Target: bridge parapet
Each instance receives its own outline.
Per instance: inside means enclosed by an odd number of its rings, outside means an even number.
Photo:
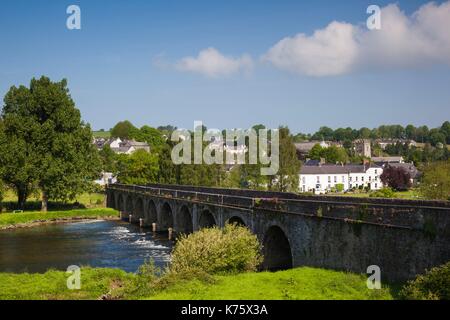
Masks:
[[[229,189],[155,184],[144,186],[113,184],[108,187],[109,189],[155,196],[165,198],[182,199],[186,201],[233,207],[250,210],[256,213],[266,211],[282,214],[302,215],[306,217],[337,220],[343,220],[348,222],[373,224],[390,227],[417,229],[422,230],[428,228],[435,229],[437,233],[450,229],[450,203],[446,201],[433,201],[394,199],[337,197],[333,196],[305,196],[288,193],[233,189]]]

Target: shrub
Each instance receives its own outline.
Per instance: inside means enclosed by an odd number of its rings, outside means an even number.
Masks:
[[[336,184],[335,189],[336,187],[336,191],[340,193],[344,191],[344,184]]]
[[[450,261],[441,266],[433,268],[425,273],[424,275],[420,275],[414,280],[410,281],[404,286],[400,292],[400,298],[410,300],[450,300]]]
[[[397,167],[387,166],[384,170],[380,178],[384,185],[387,185],[392,188],[398,191],[402,191],[407,190],[411,187],[411,174],[405,169],[401,167]]]
[[[395,192],[390,188],[383,188],[370,194],[370,197],[383,198],[395,198],[396,196]]]
[[[262,260],[260,253],[261,249],[260,245],[256,236],[251,233],[246,227],[228,224],[222,230],[216,227],[204,229],[187,236],[182,236],[176,244],[172,254],[172,262],[170,268],[170,273],[206,273],[210,274],[237,273],[242,272],[255,271]]]

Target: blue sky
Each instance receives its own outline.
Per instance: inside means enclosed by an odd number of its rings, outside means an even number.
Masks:
[[[194,120],[201,120],[210,128],[246,128],[259,122],[274,127],[287,124],[293,132],[312,132],[324,125],[332,127],[373,127],[383,124],[408,124],[437,126],[450,118],[450,69],[444,46],[448,33],[438,31],[445,27],[450,30],[450,19],[434,27],[440,38],[431,33],[434,49],[428,53],[403,47],[386,57],[381,49],[388,42],[367,35],[362,37],[375,45],[361,45],[357,53],[380,50],[375,59],[347,59],[353,53],[345,51],[335,59],[334,50],[336,42],[314,52],[318,40],[312,36],[314,31],[326,28],[333,21],[338,21],[337,30],[344,30],[347,24],[363,30],[367,16],[367,5],[374,4],[384,7],[393,1],[269,1],[136,1],[51,1],[2,0],[0,7],[0,93],[2,98],[11,85],[28,84],[31,78],[46,75],[55,80],[67,77],[72,95],[85,120],[95,129],[112,127],[117,121],[128,119],[138,126],[146,124],[154,126],[172,124],[179,127],[192,128]],[[81,7],[82,30],[67,30],[66,25],[66,8],[73,3]],[[213,67],[213,75],[205,73],[199,53],[212,47],[221,59],[219,68]],[[395,2],[408,18],[428,1],[403,0]],[[286,47],[299,56],[290,57],[276,47],[268,59],[266,54],[281,40],[304,32],[306,40],[290,38]],[[333,74],[319,74],[315,66],[331,61],[337,71]],[[446,1],[437,1],[435,13],[447,14],[440,5]],[[342,40],[345,46],[351,40],[344,34]],[[331,55],[327,61],[320,60],[321,54]],[[301,46],[314,49],[305,53]],[[242,57],[246,57],[252,62],[245,64]],[[422,31],[428,24],[416,26]],[[386,34],[396,33],[385,29]]]

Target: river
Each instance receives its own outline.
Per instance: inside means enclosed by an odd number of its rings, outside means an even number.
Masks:
[[[98,220],[66,224],[57,224],[45,225],[29,228],[0,231],[0,272],[8,272],[19,273],[23,272],[40,273],[52,268],[65,271],[69,265],[119,268],[129,272],[136,272],[139,266],[146,260],[152,258],[156,266],[165,267],[170,260],[170,253],[174,243],[168,240],[166,235],[154,234],[150,231],[121,221],[103,221]]]

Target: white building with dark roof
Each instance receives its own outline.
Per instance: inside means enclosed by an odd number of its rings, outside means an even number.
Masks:
[[[299,179],[299,190],[302,192],[313,192],[317,194],[321,194],[326,193],[341,187],[343,191],[347,191],[360,188],[368,187],[372,190],[377,190],[383,187],[380,177],[383,171],[382,167],[375,165],[367,165],[369,164],[356,165],[352,164],[346,165],[322,164],[324,165],[310,166],[302,166]]]
[[[150,152],[150,146],[145,142],[140,142],[138,141],[125,139],[123,140],[119,138],[110,138],[108,141],[102,138],[94,140],[94,143],[100,151],[106,144],[110,147],[113,152],[120,154],[131,154],[138,150],[145,150],[146,152]]]

